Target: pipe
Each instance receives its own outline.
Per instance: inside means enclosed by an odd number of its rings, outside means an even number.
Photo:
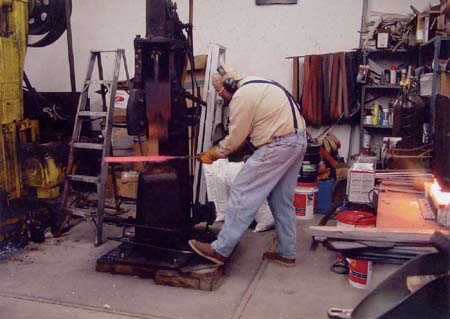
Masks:
[[[76,86],[76,80],[74,64],[73,41],[72,41],[71,18],[71,12],[70,8],[71,4],[71,0],[65,0],[66,25],[67,38],[68,54],[69,63],[70,77],[71,89],[73,100],[74,102],[75,100]]]

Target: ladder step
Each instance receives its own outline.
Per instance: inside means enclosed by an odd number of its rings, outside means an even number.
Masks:
[[[81,111],[77,114],[80,116],[87,117],[105,117],[109,114],[106,112],[99,112],[85,111]]]
[[[103,150],[103,144],[95,143],[94,143],[77,142],[73,144],[74,148],[83,149],[99,150]]]
[[[89,52],[94,53],[100,53],[115,52],[125,52],[125,50],[123,49],[117,49],[115,50],[92,50]]]
[[[75,181],[89,183],[98,184],[100,181],[100,177],[96,176],[82,175],[67,175],[67,178],[72,181]]]
[[[92,209],[73,208],[65,208],[66,212],[72,214],[72,215],[81,217],[86,219],[94,217],[96,214],[96,210]]]
[[[122,123],[116,122],[118,123],[112,123],[112,127],[119,128],[127,128],[127,123]]]
[[[85,80],[85,85],[93,85],[98,84],[103,85],[101,84],[106,85],[112,85],[113,81],[111,80],[87,80],[86,82]]]

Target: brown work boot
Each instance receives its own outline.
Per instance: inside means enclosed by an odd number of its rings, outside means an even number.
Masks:
[[[198,241],[194,239],[190,239],[188,243],[189,243],[190,247],[199,255],[219,265],[223,265],[225,261],[226,258],[215,251],[214,250],[209,243],[205,243]]]
[[[287,267],[294,267],[296,264],[296,259],[290,259],[282,257],[277,253],[273,252],[265,252],[263,255],[263,259],[267,259],[268,261],[280,264]]]

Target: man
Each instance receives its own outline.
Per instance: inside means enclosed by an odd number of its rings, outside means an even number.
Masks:
[[[226,66],[220,66],[212,78],[213,84],[219,96],[229,103],[229,134],[219,144],[198,155],[198,160],[205,164],[212,164],[215,160],[226,157],[235,150],[249,137],[256,150],[246,162],[232,184],[225,214],[225,222],[216,240],[210,244],[193,240],[189,241],[191,248],[198,254],[217,264],[222,265],[253,220],[257,210],[266,198],[274,216],[278,248],[277,252],[265,252],[263,258],[289,267],[296,266],[296,223],[295,210],[293,205],[294,191],[306,147],[305,121],[300,114],[299,108],[288,91],[275,82],[252,76],[245,76]]]

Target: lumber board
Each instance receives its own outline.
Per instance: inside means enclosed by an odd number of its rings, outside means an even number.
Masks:
[[[412,230],[401,228],[345,228],[337,226],[309,226],[309,233],[313,236],[320,237],[344,239],[355,240],[387,241],[394,242],[421,243],[430,243],[430,239],[435,231],[434,229],[412,229]],[[448,235],[448,230],[445,234]]]

